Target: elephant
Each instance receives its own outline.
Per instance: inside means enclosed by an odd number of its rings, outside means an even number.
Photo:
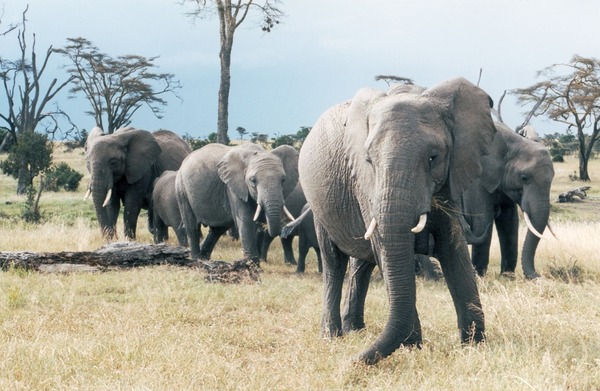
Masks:
[[[386,92],[368,88],[360,89],[352,99],[334,106],[321,115],[304,142],[299,158],[299,175],[307,201],[314,215],[315,227],[323,260],[323,298],[321,328],[323,337],[332,338],[364,327],[364,306],[370,278],[375,265],[379,265],[388,293],[389,313],[386,325],[374,343],[359,355],[358,360],[371,365],[390,355],[400,346],[420,346],[422,342],[421,328],[416,306],[416,286],[414,250],[415,234],[426,228],[432,235],[439,250],[441,266],[455,306],[461,339],[464,343],[484,341],[485,337],[484,317],[474,272],[469,257],[467,244],[459,224],[453,216],[460,213],[460,196],[474,178],[481,174],[481,157],[485,155],[496,131],[490,112],[493,102],[484,91],[463,78],[456,78],[427,89],[410,85],[393,86]],[[343,319],[340,307],[344,278],[350,262],[348,284]]]
[[[285,205],[293,217],[297,217],[301,214],[303,206],[307,203],[300,183],[298,182],[294,189],[285,199]],[[297,265],[293,249],[293,238],[297,234],[293,233],[285,238],[280,236],[282,246],[284,255],[284,261],[286,264]],[[275,238],[271,236],[263,229],[259,230],[258,241],[260,260],[261,262],[267,260],[268,250],[271,243]]]
[[[539,277],[534,265],[535,253],[541,236],[548,224],[550,209],[550,189],[554,174],[553,164],[550,154],[543,144],[528,139],[514,132],[502,123],[496,122],[497,133],[491,148],[491,153],[482,159],[483,173],[463,194],[462,207],[465,218],[471,229],[474,236],[483,236],[482,240],[472,243],[472,261],[478,274],[482,276],[487,272],[492,231],[485,228],[494,223],[498,234],[501,252],[501,273],[514,273],[517,261],[519,220],[517,206],[521,207],[528,230],[522,249],[522,266],[525,277],[531,279]]]
[[[287,224],[282,230],[281,236],[283,241],[297,235],[299,238],[298,242],[299,254],[296,273],[305,273],[305,262],[306,256],[310,248],[314,249],[317,257],[318,267],[318,272],[322,274],[322,264],[321,253],[315,229],[313,213],[307,203],[305,204],[298,218]]]
[[[179,135],[167,130],[160,130],[152,133],[144,130],[129,128],[125,128],[108,135],[96,134],[86,153],[86,161],[91,177],[86,199],[91,193],[102,235],[109,240],[116,238],[116,224],[122,202],[124,206],[124,234],[127,239],[135,239],[138,215],[141,209],[149,207],[154,180],[166,170],[177,170],[186,156],[192,151],[189,146]],[[150,210],[149,215],[149,228],[152,232],[152,219]]]
[[[236,146],[227,146],[220,144],[209,144],[191,153],[183,162],[176,176],[176,194],[187,234],[192,258],[210,259],[213,248],[221,235],[231,228],[235,228],[239,234],[242,245],[244,257],[260,265],[257,243],[257,223],[267,223],[269,236],[278,236],[281,229],[282,212],[286,211],[284,200],[292,191],[298,182],[298,153],[293,147],[286,145],[278,147],[269,152],[257,144],[248,143]],[[209,227],[209,232],[200,246],[200,224]]]
[[[153,235],[154,243],[158,243],[165,242],[168,238],[168,226],[172,227],[177,237],[179,246],[184,247],[188,247],[187,234],[183,225],[180,210],[177,201],[175,190],[176,171],[167,170],[155,181],[152,196],[151,208],[153,212],[153,224],[154,230]]]

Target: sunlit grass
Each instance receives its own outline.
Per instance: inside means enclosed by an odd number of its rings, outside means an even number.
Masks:
[[[228,285],[208,283],[199,269],[164,266],[100,273],[45,274],[14,269],[0,273],[0,389],[47,390],[63,389],[92,390],[338,390],[600,390],[600,224],[586,203],[555,205],[556,193],[582,185],[567,178],[577,162],[569,156],[564,167],[555,164],[557,174],[553,191],[553,227],[557,240],[547,232],[537,251],[536,267],[544,278],[534,281],[525,280],[519,266],[515,278],[499,276],[499,246],[494,239],[488,277],[478,280],[486,321],[487,343],[474,347],[460,346],[453,303],[445,283],[417,280],[417,305],[425,339],[422,350],[401,349],[372,368],[355,363],[353,359],[377,337],[386,323],[388,307],[385,286],[379,274],[375,271],[366,304],[366,329],[329,342],[320,337],[321,276],[317,273],[314,254],[310,252],[305,275],[296,275],[293,267],[284,264],[281,247],[277,240],[273,243],[268,263],[262,265],[261,282],[254,284]],[[72,251],[95,250],[104,244],[89,201],[82,202],[85,186],[75,193],[43,194],[42,205],[49,217],[40,225],[23,224],[18,217],[20,197],[14,196],[14,180],[0,175],[0,251]],[[223,236],[213,252],[214,259],[233,260],[241,257],[240,243]],[[138,223],[138,241],[151,243],[144,212]],[[83,170],[82,155],[75,153],[72,160]],[[593,160],[590,175],[600,174],[598,162]],[[591,197],[598,196],[592,181]],[[122,236],[122,218],[117,229]],[[16,207],[13,215],[5,207]],[[522,226],[520,244],[526,233]]]

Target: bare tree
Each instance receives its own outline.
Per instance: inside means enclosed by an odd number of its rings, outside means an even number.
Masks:
[[[20,58],[14,61],[0,59],[0,79],[3,85],[6,104],[0,112],[0,119],[5,122],[13,143],[19,143],[20,136],[35,132],[41,123],[45,126],[44,132],[53,137],[59,129],[58,117],[64,117],[70,122],[69,118],[61,109],[46,110],[46,106],[51,102],[60,91],[72,81],[72,77],[61,83],[54,77],[45,90],[42,81],[51,56],[54,51],[51,45],[47,50],[41,62],[39,62],[35,49],[36,38],[34,33],[30,50],[28,46],[26,36],[26,17],[28,7],[22,12],[22,20],[17,36],[20,49]],[[17,194],[24,194],[32,181],[26,173],[27,160],[23,159],[19,162],[20,167],[18,177]]]
[[[211,18],[216,11],[219,17],[220,47],[219,53],[221,74],[218,100],[217,143],[229,144],[228,127],[229,95],[231,83],[231,56],[235,33],[237,29],[245,20],[251,10],[259,14],[261,19],[260,28],[265,32],[271,32],[274,26],[280,22],[284,14],[279,8],[280,0],[263,0],[259,2],[252,0],[181,0],[181,3],[192,2],[196,4],[195,10],[187,14],[193,19]]]
[[[393,75],[376,75],[374,80],[378,81],[382,80],[386,82],[388,86],[392,83],[397,83],[410,85],[414,85],[414,81],[412,79]]]
[[[172,74],[151,72],[157,57],[148,58],[136,55],[126,55],[115,58],[101,52],[87,38],[67,38],[69,43],[66,47],[55,51],[66,56],[73,65],[66,69],[74,81],[70,93],[74,96],[79,93],[83,93],[91,105],[91,110],[86,113],[94,117],[95,125],[110,133],[119,128],[129,125],[134,114],[142,107],[147,106],[157,118],[161,118],[161,107],[167,104],[166,100],[161,96],[170,92],[178,97],[175,91],[181,87],[179,81],[175,80]],[[156,83],[160,83],[162,87],[154,89]]]
[[[555,64],[545,68],[537,73],[537,77],[545,79],[527,88],[512,90],[518,97],[518,101],[523,105],[532,104],[539,104],[538,112],[532,115],[538,116],[543,115],[554,121],[565,124],[568,130],[576,129],[579,146],[579,179],[589,182],[588,162],[600,133],[600,60],[593,58],[586,58],[575,54],[569,63],[563,64]],[[591,131],[590,135],[584,132]]]
[[[12,31],[18,28],[20,24],[18,23],[14,23],[4,27],[7,29],[1,32],[0,31],[0,36],[4,36],[11,32]],[[2,23],[2,19],[4,15],[4,5],[2,5],[2,9],[0,12],[0,26]]]

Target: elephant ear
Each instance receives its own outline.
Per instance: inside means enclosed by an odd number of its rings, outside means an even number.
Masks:
[[[439,99],[442,105],[447,111],[446,121],[451,134],[452,144],[450,155],[450,162],[448,183],[451,198],[458,203],[462,193],[474,179],[480,176],[482,172],[482,157],[488,154],[496,131],[491,115],[491,109],[494,101],[482,90],[465,79],[457,78],[445,82],[424,92],[423,96]]]
[[[270,152],[279,157],[282,162],[284,170],[286,174],[286,179],[283,184],[283,195],[284,199],[293,191],[297,184],[299,175],[298,170],[298,158],[299,154],[294,147],[287,145],[281,145]]]
[[[365,145],[369,131],[368,115],[371,108],[375,103],[386,96],[384,92],[370,88],[362,88],[354,96],[347,110],[347,116],[344,124],[346,127],[344,134],[344,139],[345,151],[352,174],[357,175],[357,170],[359,170],[365,165],[358,163],[365,161],[366,154]]]
[[[153,135],[149,132],[144,130],[134,129],[132,130],[120,131],[113,134],[125,143],[126,147],[126,161],[125,176],[129,184],[139,181],[143,176],[153,165],[161,153],[161,149]]]
[[[265,152],[263,148],[255,144],[245,144],[240,146],[234,147],[225,154],[217,164],[218,174],[220,178],[236,196],[246,203],[248,201],[249,191],[245,179],[248,163],[253,156]]]

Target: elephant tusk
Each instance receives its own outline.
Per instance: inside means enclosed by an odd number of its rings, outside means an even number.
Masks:
[[[257,208],[255,214],[253,218],[253,221],[259,220],[258,219],[261,212],[261,205],[259,204],[258,203]]]
[[[424,213],[420,215],[420,216],[418,224],[413,228],[411,230],[412,233],[420,233],[425,227],[427,220],[427,215],[428,214]]]
[[[546,226],[547,226],[548,229],[552,235],[555,239],[558,239],[551,226],[549,222],[548,222]]]
[[[88,199],[91,194],[91,190],[92,189],[88,188],[83,198],[84,201]]]
[[[377,225],[375,218],[373,218],[364,236],[365,241],[366,240],[370,240],[371,237]]]
[[[541,239],[544,239],[543,235],[538,232],[533,226],[531,222],[527,213],[528,212],[523,212],[525,222],[529,230],[536,236]]]
[[[283,210],[287,217],[292,221],[296,220],[295,219],[291,213],[290,212],[284,204],[283,209]]]
[[[109,188],[109,189],[106,196],[104,201],[102,205],[102,207],[106,207],[110,201],[112,196],[112,188]]]

